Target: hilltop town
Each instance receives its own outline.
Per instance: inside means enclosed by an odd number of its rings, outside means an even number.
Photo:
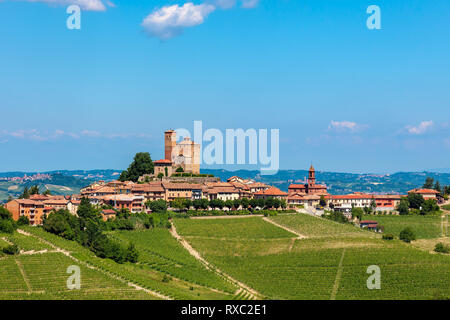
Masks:
[[[400,214],[398,209],[402,199],[406,199],[410,195],[417,195],[425,199],[441,205],[444,201],[446,187],[441,191],[435,190],[433,185],[423,188],[412,189],[406,194],[372,194],[357,192],[344,195],[334,195],[329,193],[325,184],[316,181],[316,170],[312,164],[308,171],[308,177],[303,184],[293,183],[289,185],[287,193],[276,187],[250,179],[233,176],[224,181],[210,174],[201,174],[199,160],[200,146],[188,138],[184,138],[181,142],[177,142],[176,132],[170,129],[164,133],[164,159],[152,161],[148,154],[142,153],[135,156],[147,162],[149,172],[131,173],[126,170],[122,172],[120,180],[95,182],[81,189],[80,193],[67,196],[35,193],[24,196],[18,199],[13,199],[4,205],[12,214],[16,221],[22,216],[28,217],[31,225],[40,225],[51,212],[64,209],[76,216],[82,198],[89,199],[90,203],[99,208],[104,208],[101,212],[105,220],[113,218],[118,211],[127,210],[131,213],[152,213],[151,202],[164,201],[172,210],[181,207],[187,210],[200,207],[223,210],[225,215],[228,211],[245,210],[249,208],[260,210],[268,207],[260,200],[274,199],[275,203],[269,208],[295,210],[304,210],[315,215],[321,215],[330,210],[341,213],[350,221],[354,207],[376,214]],[[199,201],[203,201],[201,207]]]

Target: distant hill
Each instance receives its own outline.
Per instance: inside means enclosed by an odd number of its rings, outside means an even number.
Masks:
[[[358,174],[315,171],[318,183],[325,183],[332,194],[346,194],[355,192],[404,194],[409,190],[422,186],[427,176],[439,181],[441,185],[450,185],[450,173],[426,172],[402,172],[391,174]],[[108,181],[118,179],[121,170],[105,169],[107,170],[64,170],[45,172],[40,173],[51,175],[51,179],[21,182],[0,180],[0,202],[7,200],[9,196],[16,197],[21,194],[24,188],[37,184],[42,191],[49,189],[53,194],[64,195],[79,193],[80,189],[95,181],[103,180]],[[249,178],[275,186],[287,192],[290,183],[303,183],[308,174],[307,170],[280,170],[276,175],[266,176],[261,176],[258,170],[247,170],[229,171],[221,169],[201,169],[202,173],[213,174],[225,181],[230,177],[235,175],[244,178]],[[38,172],[8,172],[0,174],[0,178],[31,176]]]

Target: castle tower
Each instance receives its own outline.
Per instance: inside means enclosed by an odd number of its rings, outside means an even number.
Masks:
[[[312,164],[309,170],[308,185],[310,187],[315,185],[316,181],[315,174],[315,170],[313,166]]]
[[[169,131],[165,131],[165,159],[168,160],[172,161],[172,153],[176,146],[176,132],[173,130],[167,130]]]

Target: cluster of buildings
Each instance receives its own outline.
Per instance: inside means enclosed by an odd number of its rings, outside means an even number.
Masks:
[[[306,183],[302,184],[290,184],[287,193],[275,187],[249,179],[244,179],[234,176],[223,182],[219,178],[200,177],[200,146],[187,138],[177,143],[176,132],[172,130],[164,132],[165,150],[165,158],[154,162],[154,173],[148,176],[148,183],[141,183],[147,179],[140,179],[140,183],[115,181],[109,182],[96,182],[81,190],[80,194],[68,196],[33,195],[28,199],[18,199],[8,202],[5,206],[13,215],[14,220],[18,220],[20,216],[27,216],[33,226],[42,224],[43,216],[55,210],[66,209],[75,216],[82,197],[86,197],[94,205],[99,206],[104,205],[109,206],[117,210],[126,209],[133,213],[144,212],[150,213],[150,209],[146,205],[147,201],[163,200],[169,202],[179,199],[206,199],[210,200],[219,199],[225,201],[245,198],[250,199],[256,199],[277,198],[285,201],[288,207],[296,209],[300,206],[314,208],[320,205],[321,200],[325,200],[327,206],[332,207],[336,210],[349,213],[353,207],[375,207],[377,211],[394,211],[404,195],[377,195],[361,193],[355,193],[347,195],[330,195],[327,190],[327,186],[316,182],[315,168],[311,165]],[[409,192],[420,194],[426,199],[434,199],[440,203],[438,191],[427,189],[414,189]],[[180,179],[171,175],[180,168],[185,172],[192,173],[192,177]],[[115,215],[115,211],[110,209],[101,211],[105,220]]]
[[[51,175],[50,174],[46,174],[36,173],[38,174],[30,175],[24,174],[24,176],[20,177],[19,176],[13,177],[0,177],[0,181],[22,182],[32,181],[45,180],[51,179]]]

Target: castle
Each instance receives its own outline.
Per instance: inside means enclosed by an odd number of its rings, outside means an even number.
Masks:
[[[189,138],[184,138],[181,142],[177,142],[176,132],[173,130],[168,130],[164,132],[165,150],[165,158],[160,160],[154,161],[154,173],[156,177],[161,173],[165,176],[171,176],[178,168],[182,168],[184,172],[196,174],[200,174],[200,145]]]

